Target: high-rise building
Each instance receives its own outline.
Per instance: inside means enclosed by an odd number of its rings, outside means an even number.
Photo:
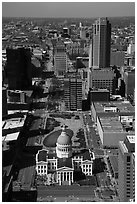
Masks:
[[[82,110],[82,82],[81,78],[77,78],[77,76],[73,76],[75,77],[69,77],[64,79],[64,93],[65,105],[68,110],[76,111],[77,110]]]
[[[4,87],[2,87],[2,116],[7,115],[8,111],[7,110],[7,89]]]
[[[6,71],[8,82],[8,88],[11,89],[26,90],[30,88],[31,88],[32,84],[32,80],[31,61],[31,54],[30,49],[26,48],[9,48],[6,50],[7,56],[7,62]]]
[[[111,37],[111,25],[108,20],[107,18],[99,18],[98,21],[97,19],[93,25],[93,59],[93,68],[102,68],[109,67],[110,65],[110,55]]]
[[[133,136],[127,136],[125,140],[126,141],[119,141],[119,148],[118,165],[118,190],[120,201],[123,202],[135,201],[135,135]]]
[[[125,84],[125,96],[127,97],[131,95],[134,95],[135,83],[135,69],[129,71],[125,71],[123,75],[123,79]]]
[[[67,56],[65,44],[61,41],[58,41],[55,48],[54,54],[54,58],[55,74],[58,76],[64,76],[64,75],[67,71]]]

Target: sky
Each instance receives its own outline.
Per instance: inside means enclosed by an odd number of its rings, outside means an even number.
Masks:
[[[56,2],[58,1],[52,2],[39,2],[33,1],[35,2],[2,2],[2,16],[5,17],[55,17],[59,18],[60,16],[61,18],[65,17],[69,18],[70,17],[76,18],[81,17],[89,18],[96,17],[105,17],[130,16],[135,16],[135,3],[131,1],[129,2],[91,2],[93,1],[84,2],[78,1],[80,2]]]

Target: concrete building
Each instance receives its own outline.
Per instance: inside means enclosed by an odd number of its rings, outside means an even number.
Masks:
[[[113,116],[118,116],[121,123],[125,123],[124,122],[128,123],[132,122],[133,124],[135,117],[135,108],[131,105],[129,101],[112,101],[110,102],[95,102],[91,104],[91,109],[93,116],[93,117],[95,121],[97,120],[97,116],[108,116],[106,117]]]
[[[53,151],[48,152],[47,150],[40,150],[36,156],[36,170],[38,175],[46,175],[50,173],[52,173],[54,177],[55,182],[60,185],[71,185],[74,181],[73,174],[74,176],[74,171],[80,170],[81,169],[84,174],[90,176],[92,176],[92,167],[94,158],[94,154],[86,150],[84,152],[78,151],[80,152],[75,152],[72,148],[72,143],[69,135],[67,135],[65,128],[65,126],[63,126],[61,135],[58,137],[56,145],[56,151],[57,152]]]
[[[110,95],[109,90],[105,89],[91,89],[90,92],[90,104],[93,102],[97,102],[101,101],[108,102],[110,99]]]
[[[54,53],[54,64],[55,72],[56,76],[64,76],[64,75],[67,71],[67,57],[66,48],[63,42],[62,41],[58,41],[55,48]]]
[[[14,89],[21,90],[26,90],[31,88],[32,84],[32,79],[31,62],[31,54],[30,49],[26,48],[20,48],[16,47],[18,48],[8,48],[6,51],[7,55],[7,59],[6,72],[8,80],[8,85],[9,89],[16,90]]]
[[[77,76],[73,76],[71,79],[71,77],[67,78],[64,79],[64,95],[65,105],[68,110],[82,110],[82,82],[81,78],[77,78]]]
[[[100,137],[102,145],[108,147],[118,147],[119,142],[120,140],[124,140],[126,136],[126,131],[124,130],[122,125],[121,122],[120,122],[118,117],[110,116],[112,117],[105,116],[107,117],[97,117],[97,125],[98,133]]]
[[[123,78],[125,85],[125,96],[127,97],[131,95],[133,96],[134,95],[135,83],[135,69],[134,69],[130,71],[125,71],[123,74]]]
[[[108,20],[107,18],[99,18],[98,21],[97,19],[93,25],[93,68],[102,68],[109,67],[110,65],[110,57],[111,33],[111,25]]]
[[[104,69],[95,69],[91,70],[90,76],[89,85],[90,88],[103,89],[108,89],[112,95],[112,93],[113,93],[115,89],[116,83],[115,77],[116,75],[113,70],[112,70],[108,68]]]
[[[129,135],[131,136],[127,136],[124,141],[119,141],[119,147],[118,166],[118,170],[119,177],[118,184],[118,189],[119,197],[121,202],[131,202],[131,201],[135,202],[135,135]]]

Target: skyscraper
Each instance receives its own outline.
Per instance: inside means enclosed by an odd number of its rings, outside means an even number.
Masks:
[[[126,141],[120,141],[119,144],[119,148],[118,165],[118,178],[119,176],[118,185],[118,190],[120,201],[123,202],[135,201],[135,137],[134,135],[132,136],[127,136],[125,140]]]
[[[6,72],[8,80],[8,85],[9,89],[13,89],[26,90],[30,88],[31,88],[32,84],[32,79],[31,62],[31,54],[30,49],[26,48],[20,48],[16,47],[18,48],[8,48],[6,51],[7,57],[7,61]]]
[[[66,74],[67,68],[67,56],[65,44],[61,41],[58,41],[55,48],[54,56],[54,60],[55,72],[57,76],[64,76],[65,72]]]
[[[4,87],[2,87],[2,116],[4,116],[8,114],[7,107],[7,89]]]
[[[82,82],[81,78],[80,78],[76,75],[75,77],[73,74],[73,77],[69,77],[64,79],[64,93],[65,105],[68,110],[76,111],[77,110],[82,110]]]
[[[99,18],[98,21],[97,19],[93,25],[93,40],[92,44],[93,60],[93,68],[102,68],[109,67],[110,65],[110,54],[111,36],[111,25],[107,19],[108,18]]]

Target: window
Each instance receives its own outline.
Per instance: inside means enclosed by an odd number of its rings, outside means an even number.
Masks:
[[[130,156],[127,156],[127,162],[130,162]]]

